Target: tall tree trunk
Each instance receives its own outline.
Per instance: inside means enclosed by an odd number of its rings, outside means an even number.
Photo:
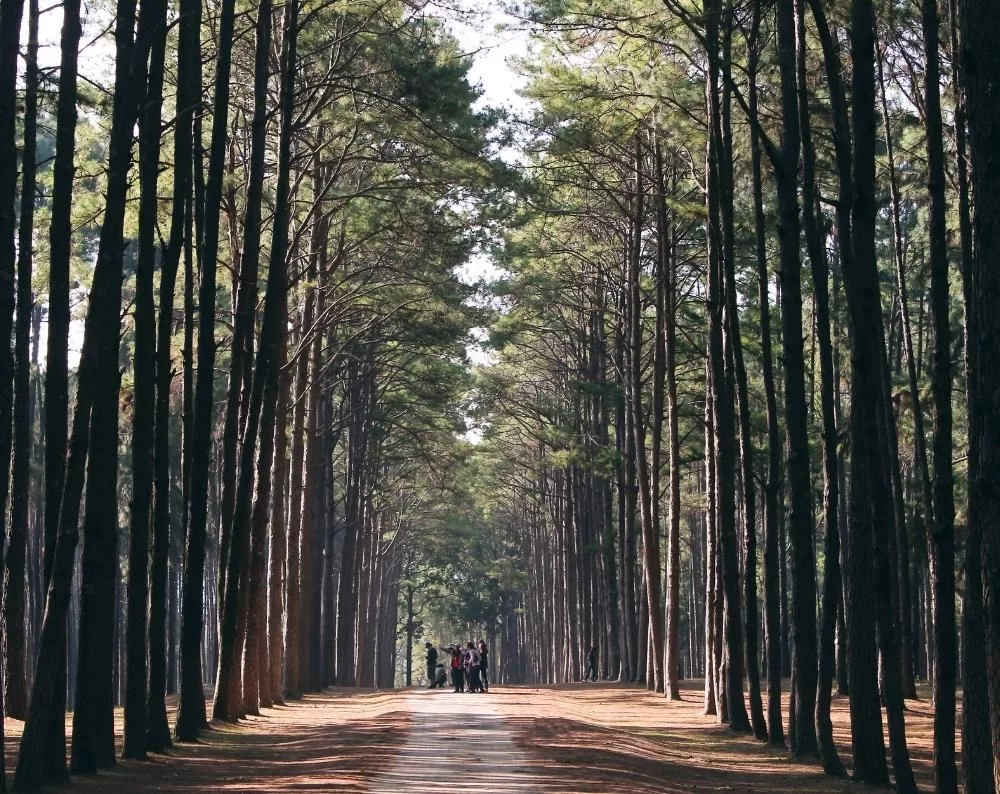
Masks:
[[[888,780],[879,703],[875,633],[876,608],[871,597],[875,577],[870,557],[874,544],[869,479],[875,476],[869,468],[867,440],[877,435],[877,419],[863,399],[873,400],[872,393],[878,384],[869,361],[871,337],[862,345],[854,332],[851,336],[852,386],[852,406],[862,406],[852,410],[850,432],[852,456],[848,530],[842,555],[845,583],[844,604],[852,731],[852,751],[855,779],[883,784]],[[838,185],[836,212],[837,239],[847,290],[850,323],[863,325],[866,319],[863,298],[877,298],[877,293],[861,290],[854,275],[855,252],[873,258],[874,126],[874,47],[872,31],[868,31],[863,47],[873,50],[861,58],[870,74],[855,73],[861,89],[863,114],[861,119],[855,118],[854,135],[863,134],[861,150],[853,150],[838,42],[830,30],[824,7],[819,0],[808,0],[824,55],[824,66],[829,92]],[[851,15],[863,29],[872,12],[865,0],[855,0]],[[864,166],[864,178],[859,185],[854,184],[856,163]],[[854,223],[856,216],[865,228],[856,241]],[[855,201],[860,199],[862,207],[855,211]]]
[[[37,64],[39,12],[37,0],[29,0],[24,107],[24,137],[18,238],[16,323],[14,353],[13,459],[11,475],[11,511],[5,563],[3,594],[3,617],[5,634],[4,679],[5,690],[2,702],[8,716],[24,720],[27,711],[26,652],[25,568],[28,543],[33,410],[31,383],[30,339],[34,304],[32,292],[32,263],[34,239],[34,206],[36,198],[36,144],[39,72]],[[0,787],[4,782],[3,769],[0,765]]]
[[[192,430],[192,456],[190,474],[190,500],[185,551],[181,638],[181,687],[174,735],[180,740],[196,740],[200,732],[207,724],[203,686],[201,656],[205,551],[214,387],[216,279],[220,212],[227,137],[235,0],[223,0],[220,10],[215,99],[208,178],[205,190],[205,208],[200,247],[201,278],[199,292],[198,375],[194,398]]]
[[[16,286],[15,281],[15,239],[17,224],[15,209],[18,176],[16,131],[17,101],[17,67],[23,0],[4,0],[0,5],[0,462],[0,537],[7,538],[6,524],[10,474],[9,464],[12,450],[12,426],[14,362],[12,346]],[[5,766],[0,761],[0,789],[6,790]],[[0,692],[0,715],[5,714]],[[0,726],[0,741],[3,736]]]
[[[337,683],[341,686],[356,686],[355,650],[356,646],[355,625],[358,611],[356,569],[359,547],[364,538],[363,531],[364,470],[368,443],[366,420],[368,403],[365,352],[359,350],[348,366],[348,407],[350,418],[348,453],[347,487],[345,491],[345,532],[341,556],[341,569],[338,593],[337,640]]]
[[[644,212],[644,188],[642,176],[642,147],[638,134],[634,144],[634,183],[631,249],[629,253],[629,344],[632,411],[631,429],[636,451],[635,457],[643,546],[643,569],[645,580],[653,664],[653,687],[656,692],[663,692],[663,634],[661,577],[659,555],[658,528],[654,526],[651,485],[652,481],[646,456],[645,436],[646,431],[642,400],[641,360],[642,340],[640,283],[640,263],[642,252],[642,235]]]
[[[115,586],[118,575],[117,526],[118,445],[120,372],[119,362],[120,310],[123,277],[124,227],[129,175],[132,163],[132,139],[146,85],[147,65],[155,24],[150,5],[143,5],[135,32],[136,0],[122,0],[117,7],[116,30],[115,84],[104,219],[101,230],[97,269],[103,264],[108,274],[107,291],[98,302],[100,328],[92,375],[95,379],[90,417],[80,608],[80,639],[70,767],[80,773],[94,773],[98,767],[111,765],[115,762],[113,672],[114,668]],[[136,571],[144,580],[147,573],[149,499],[142,507],[144,526],[141,539],[143,558]],[[143,599],[139,641],[145,646],[145,603]],[[140,741],[145,742],[145,720],[142,721]],[[144,695],[146,682],[144,668],[140,686]],[[153,357],[147,356],[142,365],[149,367]],[[146,486],[151,485],[150,472],[146,471]]]
[[[717,511],[721,601],[717,606],[717,627],[724,626],[715,641],[725,646],[719,665],[720,681],[717,696],[724,694],[728,708],[723,718],[734,730],[750,730],[743,694],[744,646],[736,518],[735,363],[733,330],[738,327],[729,307],[729,284],[734,275],[733,189],[729,97],[727,58],[731,39],[731,16],[717,0],[705,2],[705,37],[708,60],[707,112],[710,130],[707,161],[708,237],[708,264],[709,351],[714,419]],[[722,51],[720,57],[720,22]]]
[[[765,738],[766,732],[760,689],[759,664],[756,656],[757,642],[756,552],[755,499],[753,480],[753,448],[751,435],[746,372],[739,321],[735,263],[734,152],[732,137],[732,44],[734,13],[732,4],[727,2],[721,19],[722,47],[718,70],[721,83],[721,99],[718,128],[719,155],[717,161],[722,240],[721,252],[724,335],[725,411],[732,416],[724,424],[739,429],[738,460],[734,440],[728,445],[733,447],[734,466],[726,468],[725,480],[739,476],[739,494],[742,500],[744,572],[740,583],[738,508],[734,500],[732,508],[732,552],[723,547],[724,554],[732,556],[731,562],[724,558],[727,620],[726,643],[728,700],[737,704],[730,724],[735,728],[752,728],[757,738]],[[742,694],[742,673],[745,668],[748,683],[751,721],[746,720]],[[728,511],[729,496],[724,495],[721,505]],[[736,482],[724,486],[736,495]],[[727,519],[721,523],[724,528],[730,523]],[[734,431],[730,429],[725,432],[735,437]]]
[[[995,486],[995,473],[1000,462],[1000,409],[995,398],[1000,380],[1000,355],[996,349],[1000,335],[1000,273],[995,262],[1000,245],[1000,164],[994,154],[997,136],[1000,132],[1000,105],[997,101],[994,76],[1000,71],[1000,51],[995,44],[1000,38],[1000,19],[991,5],[980,0],[963,0],[960,8],[962,77],[966,91],[972,178],[975,199],[972,218],[974,249],[966,290],[972,300],[968,310],[968,336],[970,423],[970,450],[969,499],[970,537],[983,542],[983,566],[982,579],[985,604],[986,671],[991,726],[994,789],[1000,789],[1000,612],[1000,548],[996,528],[1000,510],[1000,495]]]
[[[824,567],[818,670],[818,684],[815,717],[818,750],[825,770],[828,774],[842,777],[845,773],[834,743],[830,710],[835,663],[835,638],[837,610],[842,588],[838,515],[839,505],[839,457],[837,447],[838,436],[834,396],[836,388],[830,325],[827,254],[816,188],[815,163],[807,87],[805,10],[803,0],[795,2],[797,55],[796,65],[803,173],[803,218],[814,291],[814,310],[821,371],[820,396],[822,418],[823,512],[825,528]]]
[[[778,536],[778,502],[781,475],[780,458],[781,453],[771,339],[770,298],[765,219],[763,207],[762,153],[760,134],[756,124],[750,124],[751,144],[752,190],[754,211],[755,253],[758,288],[758,307],[761,338],[762,373],[765,395],[768,447],[767,471],[763,489],[763,497],[765,621],[768,743],[775,746],[784,746],[784,735],[781,712],[781,667],[780,546]],[[754,3],[751,30],[748,40],[749,109],[751,117],[757,118],[757,71],[759,61],[760,3]]]
[[[989,699],[982,696],[988,690],[985,648],[986,644],[982,572],[982,521],[975,519],[971,498],[968,507],[966,545],[964,558],[965,584],[962,602],[961,649],[962,661],[962,761],[966,790],[988,792],[994,789],[993,756],[990,729]],[[972,291],[974,253],[967,151],[966,91],[964,84],[964,58],[960,37],[959,0],[951,0],[949,7],[955,112],[956,167],[958,178],[959,221],[961,252],[961,268],[965,322],[965,369],[970,386],[966,395],[966,406],[971,428],[973,391],[970,387],[975,368],[971,366],[971,311],[975,297]],[[978,453],[979,434],[970,432],[968,446],[968,480],[970,491],[975,479]]]
[[[61,30],[58,99],[56,114],[56,149],[53,167],[52,205],[49,226],[49,277],[48,322],[45,381],[45,485],[44,586],[47,592],[51,579],[60,527],[60,509],[66,475],[69,401],[68,361],[68,342],[70,322],[70,266],[72,235],[71,211],[75,166],[75,132],[77,121],[77,84],[79,43],[81,35],[80,0],[67,0],[63,5],[63,25]],[[41,743],[33,769],[26,771],[24,779],[18,772],[17,784],[26,779],[60,782],[66,779],[65,715],[66,709],[66,627],[64,611],[61,631],[53,626],[51,644],[47,651],[52,654],[50,677],[50,714],[38,717],[44,724],[33,729],[41,732],[34,740]],[[37,687],[37,674],[32,679]]]
[[[851,28],[852,94],[854,102],[850,260],[845,261],[844,273],[852,332],[852,475],[847,607],[855,777],[871,783],[887,782],[875,666],[874,617],[878,625],[879,645],[885,672],[883,684],[897,787],[902,791],[915,790],[906,744],[895,630],[891,622],[892,582],[886,528],[893,526],[891,495],[872,484],[886,481],[886,429],[881,413],[885,348],[882,334],[875,245],[875,18],[872,0],[851,0]]]
[[[958,791],[955,751],[955,692],[957,669],[957,652],[955,616],[954,519],[951,363],[951,331],[950,326],[944,152],[940,91],[939,18],[937,0],[922,0],[922,11],[926,63],[925,86],[925,119],[930,209],[929,230],[931,282],[931,307],[934,335],[932,386],[935,410],[933,434],[934,482],[934,529],[930,544],[935,565],[932,571],[935,646],[934,683],[934,761],[936,790],[944,794]]]
[[[271,476],[274,458],[274,433],[269,430],[274,427],[281,379],[280,367],[283,363],[284,336],[287,328],[287,295],[284,250],[287,245],[274,241],[270,266],[281,270],[282,294],[277,307],[279,317],[275,324],[277,336],[269,365],[261,417],[260,446],[251,523],[251,540],[249,566],[249,586],[245,649],[243,656],[243,712],[250,714],[259,714],[258,706],[271,706],[267,668],[267,605],[266,596],[268,519],[273,481]],[[283,259],[279,262],[274,261],[275,253],[280,253]]]
[[[286,487],[288,471],[288,420],[291,407],[291,385],[292,371],[287,362],[288,351],[287,326],[288,309],[287,296],[284,317],[286,324],[278,351],[281,369],[274,429],[274,458],[271,475],[273,490],[271,502],[270,525],[268,531],[269,551],[268,555],[269,569],[267,591],[267,681],[261,686],[268,686],[271,703],[280,704],[284,703],[283,674],[285,655],[283,632],[283,621],[287,616],[285,595],[287,591],[286,564],[288,553],[286,526]]]
[[[654,181],[652,195],[655,210],[657,247],[654,269],[654,285],[653,298],[655,315],[653,348],[652,421],[652,438],[650,460],[650,486],[654,529],[658,539],[661,533],[661,471],[664,412],[665,414],[667,291],[669,252],[668,227],[665,196],[666,192],[662,153],[658,133],[651,134],[654,159]],[[667,648],[669,640],[664,636],[661,652],[661,666],[666,667],[669,655]],[[661,691],[666,692],[670,672],[663,671]],[[669,591],[662,602],[664,610],[669,611]],[[583,537],[580,542],[585,545],[590,539]],[[659,552],[657,548],[657,566],[659,569]],[[667,576],[669,585],[670,574],[668,569]]]
[[[177,111],[174,130],[173,202],[169,238],[162,254],[155,368],[156,380],[154,453],[155,487],[153,543],[150,569],[148,726],[147,731],[148,749],[157,753],[170,746],[171,740],[165,700],[168,687],[168,649],[166,643],[171,522],[170,461],[170,395],[173,379],[171,349],[176,278],[183,248],[190,245],[190,199],[193,159],[193,117],[199,98],[200,70],[197,65],[200,5],[192,0],[183,0],[180,6],[177,58]],[[186,513],[188,489],[186,469],[190,462],[190,400],[187,356],[185,354],[183,391],[184,425],[182,432],[184,443],[181,468],[182,512]],[[185,348],[191,333],[190,318],[185,310]]]
[[[895,163],[895,148],[892,134],[883,73],[883,57],[876,39],[878,90],[885,134],[893,235],[893,250],[900,310],[901,340],[907,364],[907,372],[914,424],[914,459],[923,498],[924,525],[929,535],[933,524],[933,496],[926,449],[923,403],[918,385],[917,356],[914,351],[905,268],[905,257],[900,206],[901,202]],[[912,653],[911,618],[912,614],[909,569],[909,544],[899,475],[898,436],[887,453],[892,456],[897,555],[900,561],[898,597],[900,617],[897,634],[900,644],[901,670],[905,696],[916,698]],[[884,409],[887,422],[893,420],[893,412],[888,402]]]
[[[238,467],[238,444],[245,429],[247,388],[250,383],[261,249],[262,213],[267,142],[268,107],[273,3],[269,0],[260,0],[257,10],[254,68],[253,111],[250,126],[251,146],[247,179],[242,243],[238,247],[239,263],[235,278],[235,306],[231,346],[229,378],[223,423],[221,471],[221,523],[219,537],[219,597],[224,599],[232,531],[243,531],[234,525],[235,493],[240,473]]]
[[[609,665],[605,674],[608,678],[619,678],[622,674],[622,621],[618,569],[615,551],[611,476],[606,476],[601,479],[602,534],[601,539],[603,557],[602,561],[607,598]],[[595,380],[602,386],[600,395],[595,395],[595,402],[599,402],[594,411],[595,421],[599,424],[594,436],[599,440],[600,449],[607,450],[610,445],[610,412],[606,395],[607,371],[606,291],[604,285],[604,274],[599,270],[596,289],[597,299],[597,308],[593,313],[591,334],[595,349],[594,354]]]
[[[215,717],[222,719],[234,719],[244,713],[243,698],[242,658],[248,658],[256,671],[254,652],[243,653],[251,595],[250,556],[255,528],[250,519],[254,468],[253,453],[246,450],[246,437],[260,417],[249,415],[249,405],[242,403],[246,384],[259,374],[250,372],[261,247],[264,178],[273,5],[271,0],[261,0],[257,8],[250,160],[247,182],[242,244],[239,249],[236,304],[231,349],[231,358],[222,443],[221,480],[221,523],[219,529],[219,602],[223,605],[220,620],[232,619],[233,636],[226,636],[225,626],[220,622],[220,665],[216,680]],[[232,656],[231,666],[224,671],[221,666],[221,658],[230,652]],[[237,605],[237,615],[226,616],[230,599]],[[248,699],[253,701],[251,712],[256,713],[256,691]],[[236,513],[242,509],[247,520],[237,522]],[[238,570],[240,578],[230,583],[229,574]],[[223,679],[230,689],[224,692],[219,688]],[[241,497],[247,505],[236,506]]]
[[[235,503],[232,542],[227,564],[225,595],[221,623],[219,663],[213,714],[217,719],[232,720],[237,717],[240,705],[237,692],[230,684],[239,667],[239,653],[247,633],[246,619],[251,602],[256,603],[255,590],[263,590],[265,526],[270,489],[273,431],[279,379],[278,358],[287,288],[286,263],[292,125],[297,31],[297,1],[293,1],[286,6],[281,75],[280,127],[275,209],[263,317],[242,441]],[[263,0],[258,14],[258,37],[265,36],[260,29],[265,20],[270,25],[270,1]],[[251,504],[251,495],[255,471],[259,486],[256,505]],[[248,655],[252,660],[257,655],[248,642]],[[262,626],[254,624],[258,635],[250,639],[260,639]],[[244,567],[249,563],[252,567],[244,574]],[[258,435],[262,442],[257,450]]]
[[[636,489],[634,444],[629,422],[625,393],[624,291],[619,291],[616,308],[615,347],[614,367],[619,396],[616,405],[616,445],[620,458],[618,473],[619,552],[620,579],[623,595],[623,632],[624,659],[622,674],[625,681],[635,681],[638,665],[638,634],[635,573],[636,543],[635,521],[637,493]]]
[[[149,606],[149,572],[150,524],[155,470],[153,465],[156,379],[156,339],[154,293],[155,240],[158,206],[157,192],[160,148],[161,117],[166,41],[166,3],[160,0],[144,3],[139,27],[145,26],[152,39],[148,80],[145,93],[145,106],[139,116],[139,165],[140,189],[135,304],[134,308],[135,350],[133,363],[134,405],[132,429],[132,488],[129,558],[127,589],[125,696],[123,758],[146,758],[148,719],[148,658],[150,650],[147,617]]]
[[[320,481],[323,439],[319,426],[323,370],[322,347],[323,333],[315,333],[311,345],[311,374],[306,402],[305,448],[303,465],[301,546],[300,559],[306,566],[303,577],[303,680],[305,688],[310,691],[319,691],[322,687],[322,607],[325,535],[323,523],[322,489]],[[325,264],[325,241],[320,231],[320,240],[316,312],[318,318],[324,314],[324,293],[322,281]],[[364,602],[359,601],[359,615]]]
[[[664,282],[663,308],[664,316],[663,339],[665,363],[669,469],[668,495],[667,568],[666,619],[665,696],[672,700],[680,700],[679,680],[680,662],[679,634],[680,616],[680,518],[681,510],[680,487],[680,444],[676,368],[677,342],[676,335],[677,297],[677,275],[675,218],[666,201],[666,179],[660,173],[661,197],[659,207],[663,214],[664,238],[661,256],[662,278]],[[672,196],[676,194],[676,165],[672,163],[670,192]]]
[[[293,699],[302,697],[301,584],[300,534],[302,514],[301,507],[301,490],[304,449],[305,395],[307,384],[309,360],[308,349],[303,342],[312,331],[314,299],[313,286],[307,286],[299,327],[292,424],[289,507],[287,538],[288,551],[286,577],[286,619],[284,639],[284,652],[286,665],[285,686],[284,690],[287,698]]]
[[[18,114],[17,99],[17,62],[24,0],[4,0],[0,6],[0,109],[0,461],[4,462],[0,468],[0,537],[9,538],[6,523],[11,480],[10,467],[12,444],[15,362],[12,350],[16,287],[15,275],[17,219],[15,211],[18,179],[16,118]],[[0,788],[6,789],[5,769],[0,763]],[[4,714],[2,697],[0,692],[0,714]]]
[[[706,492],[704,578],[705,600],[704,701],[703,713],[707,716],[713,715],[722,720],[717,705],[716,681],[717,677],[715,654],[716,613],[719,608],[716,598],[714,578],[717,550],[717,520],[716,449],[715,442],[712,373],[710,364],[706,359],[705,438],[705,486]]]
[[[782,313],[782,348],[784,365],[787,462],[786,467],[790,493],[789,534],[791,553],[792,613],[791,629],[793,693],[794,705],[793,746],[797,754],[806,755],[818,752],[814,718],[817,680],[815,563],[810,495],[809,460],[803,345],[799,211],[797,191],[797,179],[801,142],[796,71],[795,9],[793,0],[779,0],[777,7],[778,62],[781,78],[782,130],[781,147],[775,165],[779,214],[780,293]]]
[[[87,586],[87,641],[95,646],[78,667],[78,696],[74,719],[73,767],[78,771],[94,771],[98,763],[114,763],[113,718],[110,687],[113,624],[106,619],[109,607],[113,623],[115,570],[118,562],[115,551],[115,527],[108,526],[117,516],[116,490],[117,474],[118,327],[121,292],[124,212],[132,133],[136,118],[137,99],[128,86],[133,73],[132,32],[135,8],[128,1],[120,8],[115,102],[108,177],[107,206],[88,306],[77,383],[77,397],[66,464],[56,543],[52,559],[46,608],[35,671],[33,691],[21,743],[15,782],[21,788],[36,788],[45,777],[62,775],[65,762],[51,748],[55,704],[63,696],[64,640],[78,538],[78,522],[91,433],[105,434],[91,449],[85,526]]]

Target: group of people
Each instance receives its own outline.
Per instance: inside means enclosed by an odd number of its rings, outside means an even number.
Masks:
[[[467,692],[488,692],[488,653],[485,641],[480,640],[478,645],[470,640],[463,649],[460,642],[442,649],[449,660],[451,682],[456,693]],[[439,653],[431,642],[426,642],[427,675],[430,689],[443,688],[447,685],[449,673],[445,666],[445,661],[439,661]]]

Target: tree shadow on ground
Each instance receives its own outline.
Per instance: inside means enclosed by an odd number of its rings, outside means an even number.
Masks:
[[[707,791],[756,792],[775,794],[798,794],[802,792],[856,792],[885,790],[826,777],[817,766],[798,762],[785,753],[732,733],[722,726],[705,728],[698,731],[665,729],[636,725],[613,730],[566,718],[513,719],[509,723],[518,733],[520,745],[533,756],[533,770],[540,778],[539,790],[551,794],[584,794],[613,791],[666,794]]]
[[[155,791],[159,794],[204,794],[214,792],[355,792],[364,791],[387,757],[392,757],[412,724],[408,712],[392,711],[366,719],[350,717],[351,699],[370,704],[377,693],[371,691],[315,695],[289,705],[267,709],[264,717],[252,717],[237,724],[214,723],[198,743],[177,743],[164,754],[150,755],[147,761],[122,761],[94,776],[73,776],[71,789],[59,786],[45,787],[42,791],[61,792],[73,791],[114,792]],[[13,770],[16,754],[8,754],[8,770]],[[10,737],[15,752],[18,737]],[[336,712],[339,707],[345,712],[343,720]]]

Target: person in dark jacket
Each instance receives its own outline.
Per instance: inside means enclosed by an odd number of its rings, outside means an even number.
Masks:
[[[431,684],[434,680],[436,672],[438,653],[436,649],[431,642],[426,642],[425,646],[426,650],[426,663],[428,684]]]
[[[479,645],[480,673],[480,683],[482,691],[488,692],[489,677],[488,656],[487,646],[484,640],[480,640]]]

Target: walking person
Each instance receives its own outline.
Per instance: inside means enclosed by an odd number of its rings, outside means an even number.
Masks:
[[[426,651],[426,659],[427,677],[428,685],[432,687],[435,679],[438,655],[438,651],[429,640],[425,645]]]
[[[488,692],[489,676],[488,655],[487,646],[484,640],[480,640],[479,645],[480,673],[480,683],[482,692]]]

